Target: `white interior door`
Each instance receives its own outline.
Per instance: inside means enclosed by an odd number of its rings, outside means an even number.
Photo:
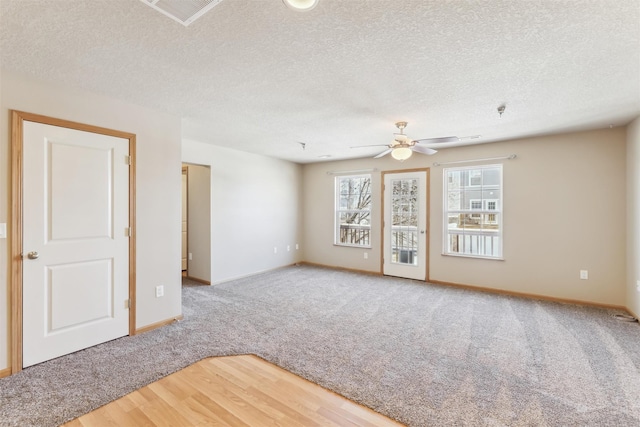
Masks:
[[[129,182],[129,167],[125,159],[129,152],[129,140],[125,139],[39,123],[25,121],[23,131],[23,368],[28,366],[126,335],[129,331],[128,293],[129,289]]]
[[[416,171],[403,173],[389,173],[384,175],[384,218],[383,241],[384,249],[383,274],[420,280],[426,280],[427,248],[427,231],[426,227],[427,204],[426,179],[427,175],[425,171]]]

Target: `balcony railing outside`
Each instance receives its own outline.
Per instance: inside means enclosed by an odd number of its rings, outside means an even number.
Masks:
[[[350,224],[340,224],[339,239],[339,243],[341,244],[359,246],[370,246],[370,225]]]
[[[500,257],[499,230],[486,230],[450,228],[448,232],[448,253],[474,255],[492,257]],[[367,225],[351,224],[340,224],[339,244],[362,246],[370,246],[371,227]],[[417,250],[413,243],[409,242],[405,233],[395,233],[396,239],[392,239],[392,250],[395,262],[408,263],[414,263],[414,257]],[[417,234],[417,230],[408,230],[416,227],[391,227],[404,231],[412,231]]]
[[[391,240],[391,262],[394,263],[417,265],[418,259],[417,255],[418,251],[418,230],[416,226],[395,225],[390,228],[392,233]]]
[[[500,257],[499,234],[497,230],[458,230],[448,229],[448,253],[454,253],[493,257]]]

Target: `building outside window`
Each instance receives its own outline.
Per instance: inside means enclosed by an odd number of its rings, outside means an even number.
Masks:
[[[502,250],[502,206],[503,202],[502,191],[502,165],[487,165],[483,166],[452,168],[444,168],[444,236],[443,253],[447,255],[454,255],[474,257],[501,259],[503,255]]]
[[[371,247],[371,175],[356,175],[354,176],[339,176],[335,178],[335,236],[334,243],[338,245],[362,247]]]

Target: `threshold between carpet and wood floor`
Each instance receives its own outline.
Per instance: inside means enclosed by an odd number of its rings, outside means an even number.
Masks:
[[[63,425],[67,427],[144,426],[154,427],[167,426],[202,426],[209,425],[232,426],[265,426],[269,425],[317,427],[349,425],[379,427],[398,427],[402,425],[386,417],[282,369],[254,355],[240,355],[205,359],[166,377]]]

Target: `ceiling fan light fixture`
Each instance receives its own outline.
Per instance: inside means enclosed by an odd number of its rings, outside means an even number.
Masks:
[[[412,153],[412,151],[409,147],[405,146],[401,146],[399,147],[393,148],[393,152],[392,150],[391,155],[394,159],[401,161],[403,161],[411,157]]]
[[[293,10],[300,11],[307,11],[311,10],[316,7],[319,0],[283,0],[283,3],[288,7]]]
[[[402,143],[406,143],[410,142],[410,141],[407,135],[403,134],[395,134],[394,142],[395,141]]]

